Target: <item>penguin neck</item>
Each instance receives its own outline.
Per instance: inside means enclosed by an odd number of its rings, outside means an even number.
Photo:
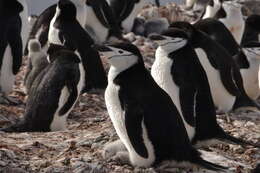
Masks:
[[[220,11],[221,5],[219,2],[220,1],[214,1],[214,6],[212,6],[208,5],[206,8],[205,15],[204,13],[203,19],[207,18],[214,17],[218,11],[219,9]]]

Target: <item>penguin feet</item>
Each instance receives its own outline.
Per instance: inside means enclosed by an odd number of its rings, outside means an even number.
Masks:
[[[119,163],[124,165],[125,164],[131,164],[130,161],[129,155],[128,151],[119,151],[121,152],[117,152],[115,156],[112,157],[112,161],[113,160]]]
[[[120,139],[119,139],[115,141],[106,145],[103,150],[102,155],[102,156],[104,159],[108,159],[112,157],[117,155],[118,152],[125,152],[127,151],[126,148]]]

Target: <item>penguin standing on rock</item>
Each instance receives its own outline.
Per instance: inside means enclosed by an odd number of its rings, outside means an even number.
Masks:
[[[0,12],[0,69],[0,90],[3,95],[1,102],[6,103],[6,102],[15,104],[15,101],[13,101],[7,96],[12,90],[13,85],[15,80],[15,76],[18,72],[21,66],[22,62],[22,49],[23,49],[21,33],[22,25],[20,14],[23,10],[23,6],[16,0],[10,0],[6,1],[1,1]]]
[[[84,84],[80,68],[80,60],[78,56],[73,52],[61,47],[57,50],[57,46],[54,52],[49,51],[50,64],[38,75],[34,81],[29,94],[27,101],[25,113],[23,118],[17,123],[5,128],[0,129],[0,131],[9,132],[39,132],[58,131],[66,129],[66,120],[68,115],[74,106],[78,98]]]
[[[49,43],[52,44],[64,46],[69,49],[75,51],[79,56],[81,60],[86,74],[85,77],[85,87],[84,91],[99,89],[104,89],[107,84],[107,79],[105,71],[98,52],[91,47],[94,42],[89,35],[79,23],[76,18],[76,7],[71,1],[67,0],[60,0],[57,5],[56,13],[51,22],[50,27],[48,38]]]
[[[225,112],[242,107],[253,107],[260,108],[253,100],[249,98],[244,89],[243,84],[242,78],[238,67],[231,55],[224,48],[214,41],[206,34],[200,31],[190,24],[186,22],[176,22],[172,23],[170,27],[182,29],[188,34],[190,41],[191,45],[195,48],[196,54],[197,54],[201,64],[206,72],[210,87],[210,88],[214,103],[217,108],[219,112]]]
[[[196,53],[189,42],[187,34],[183,30],[175,29],[169,29],[163,32],[163,35],[152,35],[150,38],[160,44],[156,51],[156,59],[152,67],[151,72],[152,76],[159,86],[167,92],[176,106],[182,118],[188,135],[191,142],[198,147],[210,144],[216,141],[216,140],[229,142],[244,145],[251,145],[260,147],[260,145],[254,144],[231,136],[225,133],[224,131],[217,123],[216,113],[214,103],[212,98],[206,73],[200,63]]]
[[[47,45],[48,39],[48,35],[50,23],[56,12],[56,10],[57,4],[55,4],[49,7],[40,14],[37,20],[33,26],[31,31],[29,35],[29,40],[27,41],[27,45],[25,49],[24,55],[28,55],[28,44],[30,39],[38,39],[44,52],[47,52],[48,47]],[[86,4],[85,6],[86,0],[71,0],[71,1],[75,6],[77,10],[77,14],[76,16],[78,21],[81,25],[83,27],[85,26],[86,18]]]
[[[37,39],[33,39],[29,41],[29,45],[28,51],[29,49],[28,62],[27,69],[24,80],[25,88],[27,94],[28,94],[33,83],[33,82],[37,76],[48,64],[47,58],[47,54],[41,50],[41,46],[39,41]]]
[[[122,29],[127,33],[132,31],[134,25],[134,21],[138,14],[142,9],[143,7],[149,3],[149,1],[147,0],[107,0],[114,13],[117,18]],[[155,1],[156,5],[160,5],[159,1],[157,0]]]
[[[181,166],[186,167],[189,165],[196,165],[213,170],[223,170],[224,167],[211,163],[202,159],[199,152],[191,146],[184,126],[178,111],[168,95],[155,82],[147,70],[145,69],[142,57],[138,48],[130,44],[122,43],[98,47],[99,51],[106,57],[111,65],[108,76],[108,85],[105,94],[105,100],[109,115],[115,128],[120,140],[108,145],[104,152],[104,157],[110,157],[114,155],[120,159],[130,162],[133,166],[142,167],[146,167],[155,166],[163,161],[169,160],[172,166]],[[122,144],[127,148],[126,152]]]
[[[85,28],[95,41],[97,43],[110,42],[114,42],[117,40],[121,40],[123,39],[121,30],[112,10],[108,4],[106,0],[87,0],[86,3],[86,9],[87,7],[86,13],[86,17]]]

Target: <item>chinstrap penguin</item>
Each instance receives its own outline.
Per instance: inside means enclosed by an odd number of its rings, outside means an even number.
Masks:
[[[106,0],[87,0],[86,3],[86,9],[87,7],[86,13],[86,17],[85,28],[93,39],[94,39],[96,43],[111,42],[115,42],[119,40],[123,40],[122,33],[122,32],[114,14],[112,10],[108,4]]]
[[[256,54],[252,54],[247,51],[246,49],[242,49],[237,43],[230,32],[229,31],[222,22],[219,21],[212,18],[208,18],[208,19],[201,20],[194,25],[196,28],[208,34],[212,39],[216,41],[228,51],[233,58],[237,64],[241,73],[245,90],[249,97],[254,100],[258,97],[258,92],[260,92],[256,90],[259,90],[258,85],[258,73],[259,63],[257,60]],[[250,54],[246,54],[243,52],[246,52]],[[255,57],[252,56],[254,55]]]
[[[253,100],[249,98],[244,89],[243,84],[242,78],[238,67],[236,63],[232,57],[225,49],[203,32],[198,30],[193,26],[187,22],[175,22],[170,25],[170,27],[180,28],[186,31],[189,37],[191,45],[193,46],[204,69],[207,75],[213,100],[215,105],[219,112],[223,112],[223,113],[242,107],[253,107],[260,108]]]
[[[172,29],[172,28],[163,32],[163,35],[153,35],[149,38],[156,41],[159,45],[156,51],[156,59],[152,67],[151,72],[152,76],[159,86],[167,92],[176,106],[183,120],[187,133],[192,144],[198,147],[211,144],[216,142],[225,141],[242,145],[252,145],[260,148],[260,145],[245,141],[231,136],[224,132],[224,131],[217,123],[216,113],[214,103],[212,98],[206,73],[200,63],[196,53],[189,42],[188,36],[184,31],[177,29]]]
[[[57,5],[58,4],[54,4],[46,9],[41,13],[36,21],[33,26],[31,31],[29,35],[29,40],[28,38],[27,44],[25,48],[24,55],[28,55],[28,44],[30,39],[38,39],[41,44],[41,48],[42,47],[44,52],[47,52],[48,48],[48,44],[47,46],[48,40],[48,36],[50,24],[51,21],[55,16]],[[83,27],[85,26],[86,18],[86,4],[85,6],[86,0],[69,0],[75,5],[77,13],[76,17],[78,21],[81,25]]]
[[[36,39],[32,39],[29,41],[28,48],[29,52],[28,56],[28,60],[27,67],[24,79],[25,90],[26,94],[28,94],[33,83],[33,82],[37,76],[48,64],[47,58],[47,54],[41,50],[41,46],[39,41]]]
[[[142,167],[147,167],[154,166],[166,160],[170,160],[174,166],[179,166],[198,165],[208,169],[217,170],[222,170],[224,167],[213,164],[202,159],[198,151],[192,147],[190,143],[182,121],[177,109],[166,92],[161,89],[155,82],[147,70],[145,69],[143,60],[139,50],[133,45],[125,43],[103,46],[96,46],[99,51],[106,57],[111,65],[108,76],[108,85],[105,94],[105,100],[108,112],[117,133],[121,141],[117,141],[109,145],[109,147],[105,147],[104,156],[111,157],[115,155],[123,160],[128,160],[133,166]],[[123,146],[126,146],[127,152]]]
[[[144,6],[148,4],[150,2],[147,0],[107,0],[115,15],[118,20],[120,27],[127,33],[132,31],[134,24],[134,20],[140,12]],[[157,5],[161,5],[160,4],[158,0],[155,0],[155,4]]]
[[[9,132],[42,132],[55,131],[66,130],[66,120],[68,115],[74,106],[83,87],[83,80],[80,68],[80,60],[78,56],[71,51],[67,50],[63,48],[56,49],[56,51],[49,51],[49,54],[51,62],[35,79],[31,88],[27,101],[25,113],[23,118],[17,123],[5,128],[0,129],[0,131]]]
[[[5,103],[6,101],[11,104],[16,104],[16,102],[7,96],[12,90],[13,85],[15,80],[15,76],[18,72],[21,66],[22,62],[22,50],[23,48],[21,32],[22,28],[22,20],[20,14],[23,10],[23,5],[16,0],[9,0],[7,1],[1,1],[0,14],[0,52],[0,92],[3,93],[1,102]]]
[[[76,18],[76,8],[73,3],[68,0],[60,0],[58,3],[55,15],[51,22],[50,27],[48,38],[49,43],[52,44],[60,45],[64,46],[69,49],[75,51],[79,56],[82,62],[82,64],[86,73],[85,78],[85,86],[84,91],[99,89],[105,89],[107,83],[107,79],[105,71],[101,60],[98,52],[91,47],[94,42],[92,38],[89,35],[79,23]]]

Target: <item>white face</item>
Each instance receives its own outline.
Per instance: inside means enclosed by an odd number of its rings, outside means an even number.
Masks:
[[[177,37],[175,37],[161,36],[165,38],[164,40],[157,40],[155,41],[159,44],[160,48],[167,52],[173,52],[183,47],[187,44],[187,40],[183,38]]]
[[[254,47],[250,48],[243,48],[243,49],[245,52],[247,57],[249,58],[253,58],[259,60],[260,60],[260,47]]]
[[[113,67],[121,71],[125,70],[132,66],[138,62],[138,57],[131,52],[127,52],[129,51],[107,46],[113,51],[106,52],[102,52],[102,53],[108,60],[108,61],[111,65]]]

